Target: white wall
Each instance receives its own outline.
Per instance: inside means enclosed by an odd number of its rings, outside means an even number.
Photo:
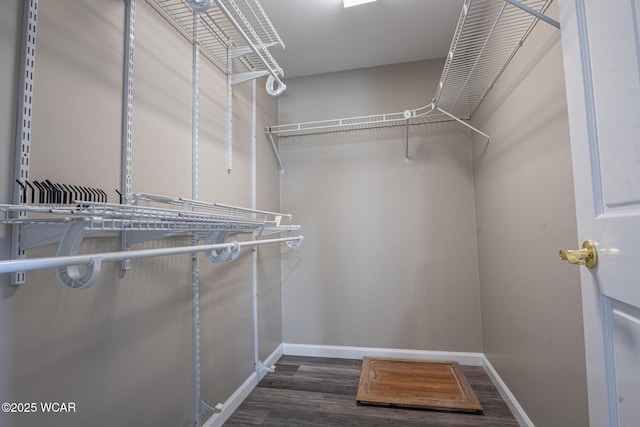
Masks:
[[[588,426],[585,366],[579,271],[558,259],[558,249],[578,247],[576,226],[572,171],[560,35],[559,30],[540,22],[524,44],[474,116],[474,124],[493,137],[490,145],[481,137],[473,137],[474,170],[482,308],[484,352],[535,425],[549,427]],[[553,16],[557,14],[555,2],[549,12]]]
[[[300,250],[285,254],[283,271],[284,341],[289,343],[477,352],[481,350],[480,316],[471,156],[468,132],[456,125],[411,128],[411,162],[404,164],[404,127],[292,138],[281,143],[281,153],[286,171],[281,180],[282,209],[294,213],[304,228],[305,240]],[[280,100],[281,123],[327,118],[398,111],[428,104],[442,68],[442,61],[436,60],[329,74],[289,80],[287,93]]]
[[[193,375],[191,289],[191,258],[186,255],[132,261],[132,269],[123,274],[116,263],[105,265],[97,285],[87,290],[70,290],[58,283],[52,270],[27,272],[27,283],[16,287],[9,285],[8,275],[0,276],[0,394],[5,402],[75,402],[78,412],[67,416],[0,414],[0,425],[11,427],[40,425],[57,426],[193,425]],[[124,3],[120,0],[40,0],[39,5],[30,179],[46,179],[103,188],[114,203],[120,183],[124,30]],[[144,1],[138,1],[136,17],[132,191],[191,197],[191,45]],[[213,403],[224,402],[254,369],[251,251],[245,250],[236,262],[215,266],[201,256],[201,368],[203,396]],[[234,88],[234,171],[226,173],[226,77],[202,57],[201,66],[200,199],[244,206],[251,205],[251,83],[244,83]],[[0,203],[11,202],[17,63],[20,23],[19,1],[0,3],[2,26],[0,65],[3,77],[0,87],[1,152]],[[258,277],[260,285],[261,355],[270,354],[281,342],[280,247],[259,249]],[[263,134],[258,132],[259,209],[279,210],[279,174]],[[258,126],[277,118],[277,101],[265,94],[263,81],[258,83]],[[83,242],[83,252],[120,250],[117,235],[106,235]],[[189,244],[191,237],[177,237],[138,245],[134,249]],[[3,225],[0,240],[2,259],[8,258],[9,237]],[[30,256],[54,255],[55,245],[28,252]]]

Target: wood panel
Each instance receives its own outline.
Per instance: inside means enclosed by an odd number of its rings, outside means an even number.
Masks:
[[[274,427],[285,426],[297,427],[302,426],[361,427],[383,426],[416,427],[519,427],[517,422],[482,368],[475,366],[461,366],[485,411],[482,415],[373,406],[356,404],[356,397],[362,364],[362,360],[285,356],[276,364],[276,372],[268,374],[226,423],[226,427],[270,426]]]
[[[458,363],[454,362],[432,362],[364,357],[363,364],[356,399],[358,403],[365,404],[406,407],[424,409],[447,410],[476,413],[482,413],[482,407],[477,398]]]

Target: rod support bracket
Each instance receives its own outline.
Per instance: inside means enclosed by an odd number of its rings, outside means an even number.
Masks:
[[[240,247],[237,241],[233,241],[229,246],[221,249],[206,251],[205,254],[210,261],[214,263],[221,263],[236,260],[240,252]],[[225,230],[216,230],[208,233],[206,240],[206,244],[223,244],[229,233]]]
[[[300,237],[296,240],[290,240],[286,242],[287,246],[292,249],[296,249],[300,247],[303,240],[304,239],[303,236],[298,236]]]
[[[102,263],[102,259],[98,257],[92,259],[84,268],[83,272],[79,265],[72,265],[56,268],[56,275],[59,281],[64,285],[70,288],[77,289],[84,289],[92,287],[96,282],[100,274]],[[85,220],[70,222],[59,244],[56,255],[61,257],[77,255],[82,241],[88,232]]]

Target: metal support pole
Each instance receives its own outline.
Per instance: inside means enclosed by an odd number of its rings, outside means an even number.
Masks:
[[[406,134],[405,153],[405,163],[409,163],[410,159],[409,158],[409,119],[407,119],[406,122]]]
[[[254,348],[254,368],[259,374],[259,367],[261,363],[260,359],[259,348],[260,341],[259,334],[259,322],[258,291],[258,249],[255,245],[252,249],[252,288],[253,310]],[[251,144],[252,156],[252,196],[251,209],[257,209],[257,142],[256,135],[257,119],[256,96],[256,80],[251,80],[251,98],[252,102],[251,113],[252,117],[251,136],[252,146]],[[254,219],[257,214],[252,214]]]
[[[258,268],[258,246],[252,247],[252,286],[253,308],[254,349],[254,367],[257,374],[261,377],[264,373],[275,371],[270,367],[266,367],[260,359],[259,305]],[[251,91],[252,107],[251,111],[252,117],[252,126],[251,130],[252,146],[252,209],[256,211],[257,205],[257,99],[256,80],[251,80]],[[252,217],[256,218],[255,212]]]
[[[125,195],[124,203],[128,203],[126,196],[130,194],[132,190],[131,186],[132,168],[132,136],[133,114],[134,54],[135,26],[135,16],[136,0],[125,0],[125,43],[124,47],[123,90],[123,113],[121,171],[121,187],[120,194]],[[125,251],[130,250],[130,234],[125,231],[121,233],[121,250]],[[130,260],[126,259],[121,262],[121,270],[127,270],[130,268]]]
[[[18,115],[17,119],[14,158],[14,180],[13,203],[19,205],[27,203],[23,191],[14,184],[16,180],[21,182],[29,179],[30,150],[32,122],[32,108],[35,62],[38,0],[31,0],[23,2],[22,43],[20,64],[19,85],[17,104]],[[12,229],[11,259],[25,259],[25,251],[21,246],[21,224],[13,224]],[[14,285],[25,283],[25,271],[16,271],[11,274],[10,282]],[[28,213],[21,211],[17,213],[18,218],[26,218]]]
[[[199,78],[199,44],[198,40],[199,14],[193,13],[193,40],[192,63],[192,194],[191,196],[193,200],[198,200],[199,194],[199,182],[198,178],[199,170]],[[192,267],[192,314],[194,385],[194,427],[200,427],[201,423],[201,386],[200,379],[201,375],[200,364],[200,339],[199,306],[199,253],[194,251],[191,255]],[[198,242],[197,233],[193,232],[192,243],[195,246]]]
[[[230,50],[227,48],[227,128],[227,172],[231,173],[232,168],[233,144],[233,88],[232,90],[233,61]]]
[[[256,79],[251,80],[251,98],[252,102],[251,107],[251,130],[252,174],[251,209],[255,211],[257,208],[257,100]],[[255,214],[252,216],[255,218]]]
[[[503,0],[520,9],[529,13],[553,26],[558,29],[560,29],[560,23],[557,21],[530,7],[524,4],[517,0]]]

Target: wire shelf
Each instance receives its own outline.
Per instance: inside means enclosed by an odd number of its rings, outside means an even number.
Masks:
[[[85,221],[85,229],[91,231],[156,231],[179,232],[224,230],[232,232],[256,232],[268,228],[271,232],[299,230],[300,226],[286,225],[279,225],[283,217],[291,219],[292,215],[243,208],[227,205],[149,195],[135,195],[133,199],[146,205],[78,201],[75,205],[0,205],[0,212],[4,212],[4,217],[0,219],[0,223],[27,225],[64,224],[80,220]],[[170,209],[148,205],[151,203],[181,205],[183,209]],[[36,215],[27,218],[17,216],[17,212],[28,212]]]
[[[293,124],[275,125],[266,127],[265,133],[282,137],[286,137],[348,131],[400,126],[413,125],[420,125],[445,122],[453,120],[451,118],[433,108],[433,104],[416,109],[399,112],[346,118],[307,122]]]
[[[464,4],[438,87],[434,101],[436,106],[462,119],[469,119],[497,80],[538,19],[532,15],[503,0],[466,0]],[[546,10],[551,0],[522,0],[521,3],[542,13]]]
[[[202,12],[196,12],[183,0],[146,0],[150,5],[164,17],[181,33],[192,42],[194,38],[194,12],[200,15],[197,37],[202,53],[222,71],[226,73],[230,72],[228,49],[235,53],[232,57],[232,65],[231,69],[232,73],[266,71],[278,80],[285,73],[267,49],[274,46],[286,47],[281,39],[258,0],[213,0],[210,8]]]
[[[480,134],[487,136],[466,123],[475,111],[533,27],[538,18],[503,0],[466,0],[463,7],[433,102],[427,106],[403,112],[269,126],[265,130],[266,134],[282,137],[327,133],[395,126],[414,125],[437,123],[457,120]],[[548,7],[552,0],[525,0],[520,2],[542,14]]]
[[[56,268],[56,274],[60,282],[69,288],[88,288],[96,283],[103,262],[108,261],[128,262],[134,258],[170,255],[184,253],[203,252],[211,262],[218,263],[236,260],[241,246],[274,243],[285,243],[292,248],[296,248],[302,243],[303,236],[292,236],[302,228],[298,225],[279,225],[282,218],[292,219],[291,215],[186,199],[146,194],[129,194],[126,199],[131,203],[119,204],[91,201],[78,201],[68,204],[0,204],[0,223],[11,224],[17,236],[16,245],[21,252],[51,244],[58,244],[56,256],[43,258],[0,260],[0,271],[14,273],[43,268]],[[86,235],[101,232],[125,232],[120,236],[127,244],[122,251],[79,255],[80,245]],[[133,244],[184,234],[192,234],[191,245],[157,249],[131,251],[129,247]],[[253,233],[254,241],[223,243],[229,234]],[[286,232],[286,237],[274,239],[257,239],[259,237]],[[75,264],[84,265],[84,272],[80,273]],[[200,246],[195,242],[203,240],[205,244]],[[179,205],[181,209],[166,208]]]

